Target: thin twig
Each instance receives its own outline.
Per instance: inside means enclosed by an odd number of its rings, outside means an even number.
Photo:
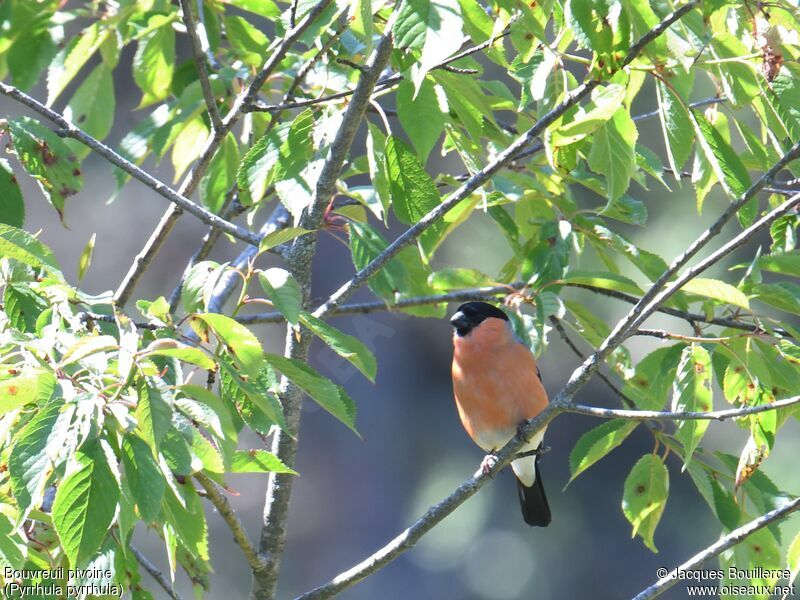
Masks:
[[[796,396],[756,406],[749,406],[715,411],[699,412],[686,412],[614,409],[573,404],[568,404],[565,409],[566,412],[607,419],[622,419],[643,421],[648,420],[676,421],[693,420],[710,420],[723,421],[733,418],[737,418],[794,406],[800,404],[800,396]]]
[[[173,586],[161,572],[149,560],[143,553],[133,546],[132,545],[127,547],[134,556],[138,562],[158,584],[162,587],[168,596],[174,600],[182,600],[181,596],[176,592]]]
[[[238,122],[244,113],[244,107],[250,104],[258,94],[266,81],[279,66],[289,49],[317,17],[330,4],[331,0],[320,0],[306,15],[303,19],[282,38],[276,41],[267,51],[268,58],[250,85],[237,96],[230,110],[223,120],[220,128],[213,131],[209,137],[178,191],[182,195],[188,197],[195,191],[220,145],[226,136]],[[173,204],[163,215],[143,248],[135,258],[124,279],[115,293],[115,302],[120,309],[126,304],[139,280],[156,255],[171,232],[183,209]]]
[[[601,79],[587,79],[554,108],[539,119],[536,124],[509,146],[484,168],[474,174],[445,200],[402,234],[374,259],[331,295],[329,299],[314,311],[314,315],[321,319],[349,297],[401,250],[415,241],[423,232],[476,190],[488,182],[495,173],[514,159],[518,152],[530,144],[564,113],[579,102],[601,83]],[[669,15],[661,22],[633,44],[619,68],[624,68],[637,57],[648,43],[663,33],[666,29],[699,4],[699,0],[691,0]]]
[[[215,507],[229,528],[237,545],[241,548],[253,573],[262,572],[266,569],[267,561],[259,553],[248,537],[244,527],[227,499],[219,490],[216,483],[202,472],[197,472],[193,476],[204,489],[209,500]]]
[[[0,92],[33,110],[60,128],[59,135],[77,140],[157,193],[172,202],[174,207],[192,214],[208,225],[219,229],[249,244],[258,244],[257,236],[251,232],[232,223],[214,214],[187,198],[183,192],[174,190],[135,165],[95,138],[87,134],[65,119],[61,114],[54,111],[30,96],[12,86],[0,82]]]
[[[796,498],[783,506],[767,513],[734,530],[671,571],[664,577],[635,596],[633,600],[647,600],[657,597],[680,581],[682,573],[690,573],[712,558],[716,557],[726,550],[736,545],[755,532],[789,515],[800,508],[800,498]]]
[[[191,0],[180,0],[184,23],[191,43],[193,57],[198,74],[201,88],[208,112],[213,130],[221,129],[222,121],[214,96],[209,77],[209,73],[206,63],[206,55],[203,49],[203,45],[198,32],[198,26],[191,8]]]

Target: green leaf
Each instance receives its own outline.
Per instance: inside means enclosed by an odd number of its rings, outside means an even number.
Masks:
[[[172,408],[157,385],[140,379],[137,389],[138,397],[136,412],[137,422],[143,438],[155,452],[159,450],[160,445],[171,426],[172,416]]]
[[[82,252],[79,259],[77,276],[80,283],[90,267],[94,251],[96,239],[96,233],[93,233]]]
[[[591,151],[589,155],[589,165],[596,173],[604,175],[606,179],[608,204],[608,208],[623,195],[629,186],[630,180],[636,167],[635,143],[638,137],[638,132],[635,124],[626,110],[618,110],[610,120],[594,134]]]
[[[160,515],[160,507],[165,488],[165,481],[151,450],[141,438],[133,435],[127,435],[123,438],[122,451],[122,461],[125,471],[125,480],[130,489],[142,520],[148,522],[154,521]]]
[[[272,183],[273,171],[277,162],[281,146],[288,136],[290,123],[283,123],[273,128],[267,135],[261,137],[247,152],[240,163],[237,173],[237,182],[243,197],[239,200],[246,206],[258,202],[262,199],[268,186]]]
[[[595,90],[592,94],[592,101],[587,106],[585,111],[576,115],[570,120],[562,123],[552,132],[554,144],[560,146],[568,145],[580,140],[593,133],[610,121],[617,111],[622,105],[626,92],[625,86],[617,84],[612,84]]]
[[[459,268],[446,268],[433,273],[429,278],[429,283],[434,291],[445,291],[490,285],[494,283],[489,276],[475,269]]]
[[[87,77],[72,97],[64,112],[65,118],[88,134],[100,140],[104,139],[109,133],[113,125],[115,110],[115,97],[111,69],[101,62]],[[76,140],[67,140],[68,145],[78,157],[82,158],[89,154],[90,149]]]
[[[267,353],[265,357],[268,363],[275,369],[281,373],[322,407],[345,424],[357,434],[355,427],[356,407],[353,401],[344,389],[319,374],[303,362],[277,355]]]
[[[165,521],[173,530],[184,549],[192,556],[208,562],[208,528],[201,500],[190,481],[179,486],[175,489],[169,488],[165,491],[162,507]],[[176,493],[181,495],[180,499],[176,498]]]
[[[48,400],[56,386],[56,378],[48,371],[39,371],[41,372],[23,375],[0,381],[0,415],[30,403],[34,403]]]
[[[47,84],[48,94],[47,105],[50,106],[78,73],[87,61],[113,32],[114,27],[100,27],[104,24],[98,21],[89,26],[78,35],[71,37],[68,45],[55,59],[49,69]]]
[[[706,412],[713,409],[713,403],[711,386],[712,376],[710,355],[706,349],[700,345],[694,344],[684,349],[677,371],[673,388],[672,411],[679,412]],[[676,422],[676,436],[684,447],[684,471],[691,458],[693,453],[709,425],[709,420],[686,420]]]
[[[460,49],[463,40],[461,10],[457,0],[403,0],[400,5],[397,17],[392,30],[396,47],[405,49],[418,50],[420,54],[419,69],[414,79],[418,89],[425,74],[442,61]]]
[[[259,252],[265,252],[273,248],[277,247],[304,235],[311,232],[309,230],[298,227],[287,227],[267,234],[261,241],[259,247]]]
[[[260,67],[263,61],[263,57],[268,45],[268,40],[264,34],[252,25],[245,19],[241,17],[232,15],[225,17],[225,27],[227,31],[228,40],[241,58],[248,66],[255,68]]]
[[[14,152],[27,172],[36,180],[43,193],[62,219],[66,199],[80,190],[83,184],[83,180],[77,159],[67,144],[52,131],[30,118],[25,117],[7,122]]]
[[[6,284],[3,297],[5,313],[12,327],[20,331],[31,333],[36,331],[37,320],[48,306],[44,299],[27,285]]]
[[[665,507],[668,495],[669,485],[669,475],[666,467],[657,455],[651,454],[646,454],[639,459],[625,480],[622,504],[622,510],[626,517],[633,527],[632,536],[639,535],[645,543],[653,552],[657,552],[653,539],[654,533]]]
[[[13,493],[20,511],[24,512],[33,507],[38,507],[43,500],[44,488],[53,471],[53,457],[46,452],[52,445],[50,440],[56,430],[60,415],[61,402],[54,401],[36,413],[19,435],[8,457],[8,467]]]
[[[792,62],[784,62],[778,75],[773,81],[767,92],[783,124],[793,139],[800,139],[800,66]]]
[[[240,159],[238,145],[232,133],[227,133],[220,148],[211,160],[207,171],[201,180],[199,187],[200,198],[204,205],[213,213],[219,214],[224,204],[226,197],[236,180],[236,176]]]
[[[296,475],[296,471],[288,467],[276,456],[272,453],[264,450],[249,450],[247,451],[237,451],[233,457],[231,464],[231,472],[236,473],[262,473],[269,472],[282,473]]]
[[[753,294],[753,298],[771,305],[784,311],[800,315],[800,285],[785,281],[774,284],[759,284],[752,286],[751,291]]]
[[[76,453],[67,474],[58,487],[52,509],[53,524],[72,568],[81,568],[96,554],[105,538],[115,514],[119,495],[119,485],[106,460],[106,455],[97,441],[86,445]]]
[[[172,357],[187,363],[195,365],[204,370],[212,371],[216,369],[216,363],[208,354],[199,348],[188,346],[179,345],[179,347],[171,348],[167,347],[161,348],[148,349],[147,355]]]
[[[279,268],[272,268],[259,272],[258,276],[260,284],[270,300],[278,311],[282,314],[291,325],[296,326],[302,309],[302,292],[298,284],[287,270]]]
[[[604,423],[584,433],[575,444],[569,458],[571,476],[569,482],[571,482],[579,475],[621,444],[639,424],[638,422],[615,419]]]
[[[796,277],[800,277],[800,251],[794,250],[794,251],[777,254],[768,255],[759,257],[757,263],[758,267],[764,270],[785,275],[792,275]]]
[[[720,554],[720,566],[725,576],[719,581],[719,586],[725,586],[729,589],[735,588],[747,589],[751,587],[756,592],[745,596],[757,600],[766,600],[773,597],[767,590],[776,584],[777,578],[772,573],[778,574],[784,566],[781,561],[780,548],[775,537],[768,527],[754,532],[730,549]],[[746,569],[755,576],[749,577],[730,577],[731,570]],[[724,600],[731,600],[741,598],[739,594],[723,595]],[[763,590],[761,594],[757,592]]]
[[[396,97],[398,117],[403,127],[417,152],[420,162],[424,165],[430,152],[438,141],[444,129],[444,116],[440,107],[440,101],[432,81],[426,77],[422,82],[415,94],[414,84],[404,79],[398,87]]]
[[[203,147],[208,137],[209,131],[202,117],[198,116],[184,124],[174,141],[171,155],[174,174],[173,179],[176,183],[188,167],[192,165],[194,161]]]
[[[628,278],[614,273],[577,270],[572,270],[564,277],[563,281],[570,284],[587,285],[597,288],[612,290],[634,295],[639,297],[644,293],[635,282]]]
[[[252,377],[257,377],[264,364],[264,353],[260,343],[254,334],[243,325],[225,315],[208,313],[199,313],[192,316],[191,319],[200,320],[207,324],[225,346],[229,353],[245,372]]]
[[[170,92],[173,78],[175,61],[175,34],[173,29],[169,24],[157,28],[140,40],[133,61],[133,78],[143,93],[143,97],[139,107],[146,106],[167,97]]]
[[[192,313],[200,310],[205,307],[205,291],[212,276],[221,265],[213,261],[201,261],[194,265],[185,276],[183,285],[181,291],[181,302],[184,309],[187,313]]]
[[[7,160],[0,158],[0,224],[5,224],[14,227],[22,227],[25,219],[25,204],[19,184]]]
[[[386,161],[392,205],[398,219],[405,224],[413,225],[429,212],[440,204],[439,194],[433,181],[424,169],[410,148],[403,142],[393,136],[389,136],[386,143]],[[426,258],[430,258],[439,242],[443,228],[440,222],[436,222],[420,235],[420,245]]]
[[[723,303],[734,305],[749,310],[749,301],[746,295],[735,287],[720,280],[703,278],[695,278],[686,283],[681,289],[685,292],[705,297]]]
[[[738,154],[730,145],[719,130],[715,127],[700,113],[694,109],[690,109],[690,118],[697,132],[698,143],[702,149],[703,153],[726,192],[733,199],[741,197],[752,184],[747,170]]]
[[[684,346],[683,344],[676,344],[671,346],[657,349],[641,360],[636,366],[634,375],[626,382],[623,390],[625,394],[633,400],[638,408],[645,410],[662,410],[672,386]]]
[[[115,337],[108,335],[90,335],[78,339],[67,349],[59,362],[59,369],[68,365],[82,360],[95,354],[112,350],[119,348],[119,343]]]
[[[360,340],[344,333],[321,320],[306,312],[302,312],[299,320],[332,349],[337,354],[351,363],[366,377],[374,383],[377,370],[377,365],[374,355]]]

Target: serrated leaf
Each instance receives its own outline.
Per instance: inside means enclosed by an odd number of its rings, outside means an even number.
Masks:
[[[272,453],[264,450],[250,450],[248,451],[237,451],[234,455],[231,462],[231,472],[236,473],[262,473],[269,472],[282,473],[295,475],[298,473],[287,466],[276,456]]]
[[[377,370],[377,363],[373,354],[360,340],[344,333],[321,320],[306,312],[302,312],[299,316],[304,325],[324,342],[337,354],[351,363],[366,377],[374,383]]]
[[[386,162],[392,205],[397,218],[405,224],[412,225],[440,204],[439,194],[433,181],[421,165],[411,149],[403,142],[391,135],[386,141]],[[436,222],[420,235],[420,245],[426,257],[430,258],[439,242],[443,229],[441,223]]]
[[[96,239],[96,234],[93,233],[83,250],[80,256],[78,264],[78,270],[77,274],[79,283],[81,281],[90,267],[94,251]]]
[[[159,516],[161,502],[165,489],[165,480],[153,456],[152,450],[148,446],[141,438],[131,435],[127,435],[123,438],[122,449],[122,461],[125,471],[125,480],[130,489],[142,520],[148,522],[155,520]]]
[[[493,284],[492,278],[476,269],[458,268],[446,268],[435,272],[429,278],[429,283],[433,290],[438,291],[447,291],[455,289],[460,289],[472,287],[479,287]]]
[[[260,343],[256,337],[248,328],[227,316],[219,314],[207,313],[199,313],[192,316],[191,319],[202,321],[209,326],[224,345],[236,363],[251,377],[257,377],[264,364],[264,353]]]
[[[95,555],[104,540],[115,514],[119,495],[119,485],[106,460],[106,456],[96,441],[76,452],[72,465],[58,487],[52,509],[53,524],[72,568],[81,568]]]
[[[236,177],[239,188],[242,193],[240,200],[246,207],[261,200],[267,188],[272,182],[274,169],[278,159],[281,146],[289,135],[290,123],[283,123],[273,128],[267,135],[261,137],[245,154],[239,166]]]
[[[78,160],[68,145],[52,131],[33,119],[23,117],[8,122],[14,152],[27,172],[36,180],[43,193],[62,219],[66,199],[80,191],[83,181]]]
[[[70,122],[88,134],[97,139],[102,140],[109,134],[113,125],[116,105],[111,69],[101,62],[87,77],[73,95],[64,112],[64,117]],[[67,140],[67,143],[78,157],[82,158],[89,154],[90,149],[76,140]]]
[[[203,147],[208,137],[209,131],[202,117],[198,116],[184,124],[177,136],[175,137],[172,149],[171,158],[173,169],[173,181],[177,182],[181,177],[187,168],[193,163]]]
[[[56,380],[52,373],[45,371],[15,377],[0,381],[0,415],[20,407],[26,404],[45,401],[49,399],[56,385]]]
[[[238,145],[233,134],[228,133],[224,139],[219,149],[212,159],[206,173],[201,180],[199,187],[200,200],[212,213],[219,214],[224,204],[227,194],[236,181],[236,175],[240,159]]]
[[[290,324],[296,327],[302,307],[302,292],[299,285],[287,270],[279,268],[271,268],[258,273],[259,281],[264,291],[277,310],[283,315]]]
[[[702,114],[691,108],[689,114],[696,131],[698,141],[703,153],[726,192],[733,199],[741,197],[752,184],[747,170],[739,156],[722,135]]]
[[[669,489],[669,478],[667,468],[656,454],[646,454],[638,460],[625,481],[622,504],[622,510],[626,517],[633,527],[632,536],[639,535],[645,543],[653,552],[657,552],[653,539],[654,533],[665,507]]]
[[[319,374],[303,362],[269,353],[264,356],[269,364],[307,394],[322,407],[345,424],[357,434],[355,427],[356,409],[355,404],[345,390]]]
[[[569,464],[571,473],[569,482],[571,482],[579,475],[621,444],[638,425],[638,422],[615,419],[602,424],[584,433],[578,440],[570,453]]]
[[[55,59],[49,69],[47,82],[48,96],[47,102],[48,106],[52,104],[85,64],[114,30],[110,27],[102,27],[102,22],[95,22],[82,31],[80,35],[73,36],[67,46]]]
[[[695,278],[684,284],[681,289],[685,292],[705,297],[710,299],[740,307],[749,310],[749,301],[746,295],[735,287],[729,284],[719,280],[706,278]]]
[[[574,116],[571,120],[564,122],[552,132],[554,144],[560,146],[571,144],[582,139],[596,131],[610,120],[621,106],[625,97],[626,87],[618,84],[612,84],[596,90],[592,95],[592,101],[587,106],[585,111]]]
[[[796,277],[800,277],[800,251],[794,250],[794,251],[777,254],[759,256],[757,263],[758,267],[768,271],[786,275],[791,275]]]
[[[0,224],[5,224],[14,227],[22,227],[25,219],[25,204],[19,184],[7,160],[0,158]]]
[[[181,292],[181,302],[184,309],[187,313],[192,313],[203,309],[205,305],[204,292],[210,277],[221,266],[213,261],[201,261],[193,266],[185,276]]]
[[[639,286],[632,280],[624,276],[608,272],[605,273],[601,272],[577,270],[572,270],[564,277],[563,282],[571,284],[587,285],[598,288],[612,290],[635,295],[640,296],[644,293]]]
[[[711,385],[712,376],[710,355],[706,349],[700,345],[694,344],[684,349],[673,386],[672,411],[677,412],[706,412],[712,410],[713,404]],[[709,420],[686,420],[676,422],[676,436],[684,446],[684,471],[691,458],[693,453],[709,424]]]
[[[618,110],[611,119],[604,124],[593,136],[592,147],[589,157],[589,164],[594,172],[605,175],[606,180],[608,208],[626,192],[636,166],[635,144],[638,137],[638,131],[635,124],[626,110]]]
[[[663,410],[669,392],[672,386],[684,346],[683,344],[676,344],[665,348],[659,348],[642,359],[636,366],[634,375],[626,382],[623,390],[625,394],[633,400],[638,408],[645,410]]]
[[[162,348],[148,349],[147,355],[162,356],[174,358],[179,360],[199,367],[204,370],[212,371],[216,369],[216,363],[208,354],[198,348],[187,346],[173,348]]]
[[[173,78],[175,61],[175,33],[171,26],[160,26],[140,40],[133,61],[133,78],[143,93],[143,97],[139,107],[145,106],[167,97],[170,92]]]
[[[418,86],[426,73],[460,48],[463,41],[461,10],[457,0],[403,0],[399,8],[398,15],[392,30],[396,47],[420,51],[419,69],[415,79]]]
[[[119,343],[115,337],[108,335],[91,335],[80,338],[67,349],[59,362],[59,369],[68,365],[82,360],[95,354],[112,350],[119,348]]]
[[[172,418],[172,408],[157,386],[150,384],[144,380],[140,380],[137,387],[138,397],[136,412],[137,422],[143,438],[155,452],[159,450],[160,445],[171,426]]]
[[[439,104],[439,100],[433,82],[427,78],[422,81],[416,93],[412,82],[404,80],[398,85],[396,98],[398,117],[404,129],[417,152],[420,162],[424,165],[431,151],[443,133],[445,119]]]
[[[259,247],[259,252],[264,252],[293,240],[310,232],[310,230],[298,227],[287,227],[267,234],[261,241]]]

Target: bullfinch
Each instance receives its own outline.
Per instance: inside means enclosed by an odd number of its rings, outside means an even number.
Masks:
[[[474,442],[489,454],[483,463],[484,469],[493,458],[493,453],[501,448],[515,436],[519,426],[523,421],[537,416],[548,404],[548,398],[542,383],[535,359],[529,348],[515,335],[507,315],[503,310],[485,302],[469,302],[461,305],[450,320],[455,330],[453,336],[454,351],[452,369],[454,396],[460,418],[465,429]],[[517,480],[519,497],[524,520],[528,525],[546,527],[551,521],[551,515],[539,471],[537,457],[543,450],[542,442],[545,430],[541,429],[520,452],[520,456],[510,463]]]

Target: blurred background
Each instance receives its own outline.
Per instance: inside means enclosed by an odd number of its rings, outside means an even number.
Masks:
[[[462,430],[453,401],[450,379],[451,329],[447,321],[415,318],[399,313],[333,318],[333,324],[367,343],[379,361],[378,378],[374,385],[317,342],[311,349],[312,366],[346,388],[358,405],[360,439],[311,402],[305,402],[287,542],[278,595],[288,599],[327,581],[385,544],[475,471],[483,455]],[[624,480],[638,457],[652,450],[652,440],[642,426],[619,448],[569,485],[568,455],[579,436],[600,421],[567,414],[550,424],[546,441],[553,450],[542,458],[542,471],[554,518],[549,529],[529,529],[521,519],[513,477],[504,472],[395,562],[340,596],[349,599],[513,599],[591,597],[600,600],[630,597],[657,579],[656,569],[675,566],[716,540],[721,528],[674,455],[668,460],[671,493],[654,540],[660,552],[653,554],[632,533],[620,507]],[[92,154],[84,162],[85,187],[67,203],[64,227],[30,178],[22,177],[28,208],[25,227],[53,249],[65,273],[74,283],[80,254],[93,232],[98,234],[93,262],[81,288],[96,295],[116,287],[168,204],[164,199],[133,180],[111,204],[107,203],[115,187],[110,164]],[[690,182],[669,192],[655,183],[649,192],[634,186],[630,195],[645,201],[651,217],[646,228],[617,227],[639,245],[671,260],[719,214],[728,201],[715,189],[698,218]],[[489,218],[478,214],[446,241],[436,258],[434,267],[460,266],[496,273],[509,253],[503,239]],[[136,298],[168,297],[206,228],[186,214],[137,288]],[[249,570],[219,517],[209,513],[212,561],[216,569],[209,598],[245,598],[250,588]],[[353,273],[348,249],[330,234],[322,232],[315,262],[314,295],[321,301]],[[784,491],[800,493],[798,425],[795,420],[783,429],[774,450],[762,468]],[[259,536],[266,476],[230,475],[231,500],[254,540]],[[134,110],[140,98],[130,79],[131,48],[124,52],[116,74],[117,121],[108,141],[113,148],[144,114]],[[554,396],[580,361],[552,331],[540,364],[547,390]],[[702,445],[739,455],[748,435],[734,424],[712,422]],[[627,304],[576,290],[567,290],[564,297],[581,298],[611,325],[627,311]],[[577,397],[582,404],[617,407],[618,399],[596,378]],[[157,535],[139,530],[135,544],[166,572],[166,555]],[[255,329],[267,350],[282,352],[283,327],[258,325]],[[663,342],[635,337],[628,345],[635,362]],[[658,315],[647,325],[691,334],[684,322]],[[234,257],[242,248],[222,239],[213,257],[220,262]],[[464,169],[433,154],[428,164],[429,172]],[[656,107],[651,89],[638,97],[633,115]],[[148,162],[143,167],[168,182],[173,178],[167,161],[161,166]],[[29,114],[4,97],[0,102],[2,117]],[[657,119],[639,123],[640,136],[661,136]],[[799,522],[790,519],[782,526],[784,549],[794,536]],[[603,200],[578,190],[578,199],[586,208],[601,205]],[[187,597],[192,597],[188,580],[179,572],[176,588]],[[731,225],[703,255],[718,247],[739,225]],[[256,436],[242,439],[242,446],[261,447]],[[680,585],[666,594],[665,598],[684,598]],[[368,290],[361,290],[354,300],[373,298]],[[723,408],[725,401],[716,389],[715,406]],[[275,257],[266,257],[258,266],[272,266]],[[393,238],[401,230],[395,227],[383,234]],[[31,92],[43,100],[44,85]],[[723,274],[724,264],[708,275]]]

